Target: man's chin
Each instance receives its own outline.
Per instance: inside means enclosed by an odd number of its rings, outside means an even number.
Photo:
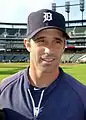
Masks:
[[[46,73],[53,73],[51,72],[55,71],[55,67],[54,67],[47,65],[46,66],[42,66],[39,68],[41,72]]]

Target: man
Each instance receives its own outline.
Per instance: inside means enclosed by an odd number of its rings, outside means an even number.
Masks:
[[[1,95],[0,96],[0,101],[1,107],[5,109],[6,116],[7,120],[86,120],[86,87],[80,83],[75,79],[71,76],[65,73],[59,66],[60,60],[65,48],[65,40],[70,38],[69,37],[65,30],[65,20],[62,14],[47,9],[43,9],[36,12],[31,13],[28,18],[27,27],[27,37],[28,38],[24,39],[24,44],[26,48],[30,54],[30,67],[24,70],[19,72],[12,76],[4,80],[0,86]]]

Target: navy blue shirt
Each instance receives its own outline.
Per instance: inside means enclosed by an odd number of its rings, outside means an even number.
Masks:
[[[4,109],[6,115],[6,119],[9,120],[86,120],[86,87],[75,79],[69,75],[67,74],[60,68],[60,74],[58,78],[48,87],[44,89],[44,92],[41,101],[41,103],[38,115],[36,116],[34,116],[33,104],[32,99],[30,93],[32,94],[31,90],[30,85],[30,83],[28,79],[28,72],[29,68],[19,72],[4,80],[3,81],[0,86],[0,107]],[[33,99],[35,99],[34,97],[34,95],[32,95]],[[40,99],[40,97],[36,98],[36,99]]]

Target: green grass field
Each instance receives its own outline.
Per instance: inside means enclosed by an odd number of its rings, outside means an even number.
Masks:
[[[65,64],[61,65],[61,66],[65,72],[66,72],[73,76],[84,84],[86,85],[86,64]],[[30,64],[27,63],[0,63],[0,81],[6,77],[11,75],[25,68]]]

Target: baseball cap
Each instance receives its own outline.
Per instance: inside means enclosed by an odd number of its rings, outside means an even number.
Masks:
[[[66,33],[65,20],[64,16],[61,14],[57,12],[47,9],[42,9],[36,12],[32,12],[28,17],[27,26],[27,37],[30,39],[36,35],[36,34],[42,30],[47,29],[58,29],[63,32],[66,38],[66,39],[70,38],[68,34]]]

